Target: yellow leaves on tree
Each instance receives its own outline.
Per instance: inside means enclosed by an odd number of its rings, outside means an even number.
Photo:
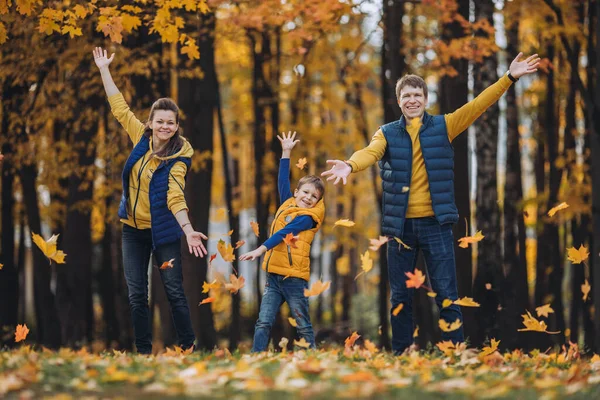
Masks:
[[[416,269],[414,273],[408,272],[405,273],[408,278],[406,282],[407,288],[413,288],[417,289],[421,287],[424,283],[426,278],[422,271],[418,269]]]
[[[551,307],[550,304],[545,304],[545,305],[537,307],[535,310],[537,314],[538,317],[543,317],[541,316],[548,317],[549,315],[549,313],[554,313],[554,311]]]
[[[302,157],[304,158],[300,158],[296,164],[296,167],[300,169],[301,170],[303,170],[307,163],[307,161],[306,157]]]
[[[175,259],[173,258],[171,259],[163,262],[159,269],[163,270],[168,268],[172,268],[174,267],[173,262]]]
[[[297,248],[297,247],[296,243],[299,238],[299,236],[294,236],[291,232],[287,234],[284,239],[284,243],[292,248]]]
[[[15,342],[19,342],[25,340],[29,332],[29,330],[26,324],[19,324],[16,326],[15,335]]]
[[[181,50],[181,54],[187,54],[190,59],[199,59],[200,57],[199,48],[196,43],[194,39],[184,34],[183,33],[180,37],[179,41],[182,45]]]
[[[331,281],[328,281],[324,283],[320,280],[318,280],[309,288],[311,289],[304,289],[304,296],[307,297],[316,296],[322,293],[328,289],[329,289],[330,285],[331,285]]]
[[[590,293],[591,287],[587,279],[586,278],[584,284],[581,285],[581,289],[583,294],[583,301],[587,301],[589,293]]]
[[[250,221],[250,225],[256,237],[259,237],[259,225],[258,223],[254,221]]]
[[[370,271],[373,267],[373,259],[370,258],[370,254],[368,250],[364,252],[366,253],[360,255],[361,261],[361,267],[362,271],[355,277],[355,280],[361,275]]]
[[[526,314],[522,314],[524,327],[526,328],[518,329],[518,331],[531,331],[544,332],[550,334],[557,334],[561,331],[555,332],[551,332],[547,331],[547,326],[544,321],[540,321],[534,318],[528,310]]]
[[[217,244],[217,249],[222,258],[227,262],[232,262],[235,260],[234,249],[229,243],[225,243],[222,239],[220,239]]]
[[[549,217],[553,217],[558,211],[568,208],[570,206],[565,202],[563,202],[550,209],[547,214]]]
[[[581,264],[581,263],[586,261],[589,257],[589,253],[588,248],[582,245],[580,245],[580,249],[576,249],[575,247],[571,247],[567,249],[568,260],[572,262],[574,264]]]
[[[373,251],[378,251],[381,246],[389,241],[389,238],[385,236],[379,236],[379,239],[369,239],[370,245],[369,249]]]
[[[64,264],[66,255],[63,251],[57,249],[57,240],[59,235],[52,235],[46,242],[39,234],[32,233],[32,240],[49,260],[53,260],[59,264]]]
[[[118,43],[122,43],[122,33],[124,29],[122,16],[121,18],[120,13],[115,7],[101,7],[100,10],[100,15],[98,19],[98,24],[95,31],[101,32],[113,42]]]
[[[0,23],[0,45],[6,42],[7,38],[8,38],[6,26],[1,22]],[[0,160],[1,162],[4,157],[1,153],[0,155]]]
[[[475,235],[471,236],[466,236],[458,240],[459,244],[459,247],[463,248],[467,248],[469,244],[471,244],[476,243],[480,241],[485,237],[482,233],[482,231],[477,231]]]
[[[355,343],[358,338],[362,335],[358,335],[356,331],[350,335],[350,336],[345,339],[345,344],[344,342],[345,348],[351,348]]]
[[[454,301],[453,303],[460,306],[473,307],[480,307],[480,304],[474,301],[473,298],[468,297],[464,297]]]
[[[353,227],[355,224],[355,222],[348,219],[340,219],[334,223],[334,227],[336,226],[349,227]]]
[[[462,322],[458,318],[452,323],[451,324],[444,320],[444,319],[440,318],[439,321],[439,326],[442,331],[446,332],[450,332],[458,329],[462,326]]]

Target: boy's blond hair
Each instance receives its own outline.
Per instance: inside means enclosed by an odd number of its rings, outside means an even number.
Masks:
[[[323,181],[319,176],[313,175],[306,175],[299,180],[297,186],[297,190],[299,190],[302,186],[306,184],[310,184],[314,185],[315,189],[320,193],[320,197],[319,200],[322,199],[325,193],[325,185]]]

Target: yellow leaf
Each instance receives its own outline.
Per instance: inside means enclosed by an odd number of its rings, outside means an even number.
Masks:
[[[452,300],[448,299],[444,299],[442,303],[442,307],[445,308],[446,308],[453,304]]]
[[[389,238],[385,236],[379,236],[379,239],[369,239],[370,243],[370,245],[369,249],[373,251],[377,251],[382,245],[389,241]]]
[[[527,314],[522,314],[524,327],[526,328],[518,329],[518,331],[531,331],[544,332],[550,334],[557,334],[561,331],[555,332],[548,332],[546,323],[544,321],[540,321],[536,319],[531,315],[529,311],[527,311]]]
[[[234,231],[235,230],[232,230],[228,231],[228,232],[227,236],[231,236]]]
[[[231,294],[237,294],[239,290],[245,286],[245,278],[242,276],[237,277],[236,275],[232,274],[230,276],[230,283],[227,283],[224,285],[225,289],[229,290]]]
[[[355,343],[358,338],[362,335],[358,335],[356,331],[350,335],[350,336],[345,339],[345,348],[351,348]]]
[[[413,287],[416,289],[420,288],[424,283],[426,278],[423,274],[421,270],[417,269],[416,268],[415,273],[407,272],[405,273],[408,278],[406,282],[407,288],[409,288]]]
[[[259,238],[259,224],[257,222],[253,221],[251,221],[250,224],[253,231],[257,238],[258,236]]]
[[[297,327],[297,321],[293,318],[292,317],[288,317],[288,320],[290,324],[294,327]]]
[[[567,208],[570,206],[565,202],[563,202],[558,205],[550,209],[547,214],[548,216],[552,217],[559,211]]]
[[[336,267],[337,271],[340,276],[346,276],[348,275],[350,271],[349,258],[348,256],[342,256],[337,259],[336,263]]]
[[[320,280],[318,280],[312,285],[310,289],[304,289],[304,295],[305,297],[309,297],[318,295],[322,293],[330,287],[332,281],[328,281],[324,283]]]
[[[549,312],[550,313],[554,313],[554,310],[552,309],[550,304],[546,304],[535,309],[538,317],[545,316],[543,317],[548,317]]]
[[[437,293],[432,291],[428,291],[427,294],[429,297],[434,298],[437,296]]]
[[[17,10],[20,14],[29,16],[32,12],[38,2],[37,0],[15,0],[15,3],[17,7]]]
[[[468,297],[464,297],[454,301],[453,303],[460,306],[471,307],[480,307],[480,304],[474,301],[473,298]]]
[[[118,16],[106,14],[99,16],[96,31],[101,32],[106,36],[110,37],[111,41],[118,43],[122,43],[122,33],[123,29],[122,18]]]
[[[334,227],[336,226],[349,227],[353,227],[355,224],[356,223],[348,219],[340,219],[334,223]]]
[[[234,250],[230,243],[226,243],[222,240],[219,240],[217,244],[217,249],[219,253],[226,262],[233,262],[235,259]]]
[[[373,259],[370,258],[370,254],[368,250],[364,252],[366,253],[360,255],[361,261],[361,267],[362,271],[354,278],[356,279],[362,274],[369,272],[373,267]]]
[[[397,316],[403,308],[404,304],[402,303],[398,304],[393,310],[392,313],[393,316]]]
[[[29,332],[29,330],[26,324],[19,324],[16,326],[15,335],[15,342],[19,342],[25,340]]]
[[[48,258],[54,261],[59,264],[64,264],[66,255],[63,251],[57,249],[57,240],[59,235],[53,235],[46,241],[39,235],[32,233],[32,240],[44,254]]]
[[[482,233],[482,231],[477,231],[475,235],[471,236],[466,236],[458,240],[459,244],[459,247],[463,248],[467,248],[469,244],[472,244],[480,241],[485,237]]]
[[[300,158],[295,166],[301,170],[306,166],[307,162],[307,161],[306,157],[302,157],[304,158]]]
[[[142,21],[141,20],[138,16],[131,15],[124,13],[120,15],[121,19],[121,22],[123,26],[124,31],[130,33],[134,30],[141,26]]]
[[[302,338],[298,341],[299,340],[294,340],[293,344],[296,346],[298,346],[304,348],[308,348],[310,347],[310,343],[309,343],[303,338]]]
[[[235,249],[237,249],[244,245],[245,243],[245,241],[243,240],[238,240],[240,241],[236,242]]]
[[[1,263],[0,264],[0,270],[2,270],[4,265]]]
[[[586,279],[584,283],[584,284],[581,285],[581,289],[583,294],[583,301],[586,301],[588,298],[589,293],[591,289],[591,287],[587,279]]]
[[[480,356],[484,357],[493,353],[497,351],[500,341],[492,338],[490,344],[490,346],[487,346],[483,348],[480,354]]]
[[[222,207],[218,209],[217,208],[215,215],[215,219],[218,221],[224,221],[227,215],[227,209]]]
[[[590,361],[592,363],[600,362],[600,355],[596,354],[594,354]]]
[[[218,289],[220,285],[217,281],[216,279],[211,282],[212,283],[204,282],[203,284],[203,288],[202,293],[207,293],[212,289]]]
[[[369,340],[367,339],[365,339],[364,344],[365,349],[372,353],[377,353],[379,350],[375,344]]]
[[[0,44],[2,44],[6,42],[7,38],[7,31],[5,26],[1,21],[0,23]]]
[[[394,240],[397,242],[403,247],[408,250],[412,249],[411,248],[411,247],[407,245],[400,239],[396,237],[394,237]]]
[[[417,326],[414,331],[413,334],[413,338],[415,338],[419,336],[419,326]]]
[[[462,322],[457,318],[454,322],[450,324],[446,321],[445,320],[440,318],[439,321],[439,326],[442,331],[446,332],[450,332],[458,329],[462,326]]]
[[[199,48],[196,43],[195,40],[191,39],[185,42],[187,43],[181,48],[181,54],[187,54],[189,59],[192,60],[201,58],[200,57]]]
[[[569,260],[574,264],[579,264],[587,260],[589,256],[589,252],[587,248],[581,244],[579,249],[574,248],[576,247],[571,247],[567,249],[568,259]]]
[[[402,188],[402,192],[404,193],[409,191],[411,189],[407,186],[403,186]]]
[[[443,353],[450,356],[455,348],[455,344],[451,341],[443,341],[436,344],[436,345]]]
[[[78,19],[82,19],[86,17],[88,13],[87,9],[81,5],[79,4],[78,4],[74,6],[73,10]]]

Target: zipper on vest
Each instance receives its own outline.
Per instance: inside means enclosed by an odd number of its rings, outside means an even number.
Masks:
[[[149,161],[150,161],[151,157],[146,161],[144,163],[145,156],[145,154],[142,159],[142,166],[141,164],[140,169],[138,172],[138,184],[135,201],[134,200],[133,214],[133,218],[134,224],[137,230],[136,213],[136,209],[139,197],[139,195],[141,183],[140,181],[143,170]]]
[[[270,250],[269,258],[268,258],[265,266],[265,270],[268,274],[269,271],[268,270],[269,263],[273,253],[273,249]],[[284,211],[290,208],[291,206],[281,211],[275,215],[274,220],[275,221],[276,221],[279,215]],[[271,226],[271,231],[269,236],[272,236],[274,229],[274,222],[272,228]],[[291,264],[291,254],[290,256],[290,266]]]
[[[292,268],[293,265],[292,256],[291,252],[291,248],[290,245],[287,245],[287,250],[289,263]]]

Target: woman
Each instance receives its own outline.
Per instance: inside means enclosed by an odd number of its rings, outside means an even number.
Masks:
[[[160,267],[159,271],[170,305],[173,319],[181,348],[187,349],[194,345],[195,339],[187,300],[184,294],[180,247],[180,237],[185,234],[190,253],[203,257],[207,252],[201,240],[208,240],[203,233],[194,231],[188,216],[188,209],[184,196],[185,176],[191,164],[192,146],[179,133],[178,108],[172,99],[160,98],[153,104],[146,124],[139,121],[131,111],[115,84],[109,71],[109,66],[114,58],[114,53],[108,59],[106,50],[97,47],[93,53],[113,114],[127,132],[134,146],[125,164],[122,176],[123,192],[118,214],[124,224],[122,239],[124,269],[134,330],[136,347],[139,353],[150,354],[152,350],[151,322],[149,318],[148,297],[148,264],[152,253]]]

